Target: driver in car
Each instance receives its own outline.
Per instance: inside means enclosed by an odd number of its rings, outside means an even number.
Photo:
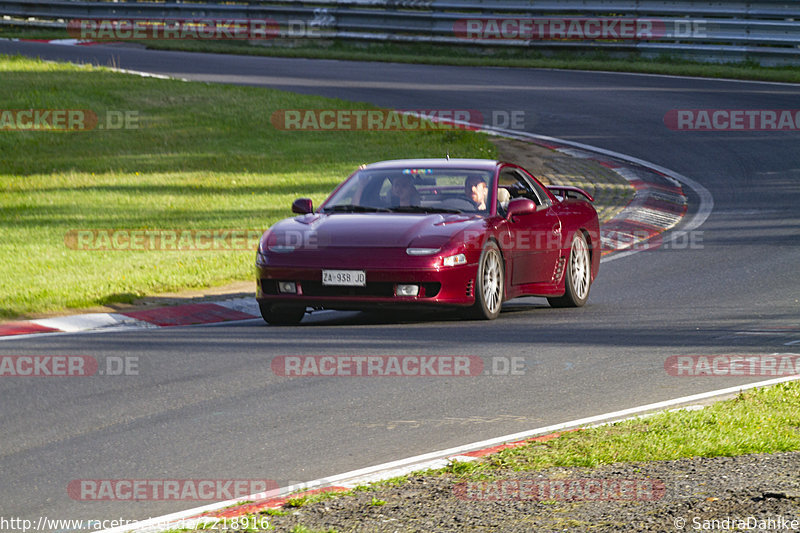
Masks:
[[[400,175],[390,178],[391,188],[389,199],[390,205],[395,206],[416,206],[420,205],[420,196],[414,185],[411,176],[405,175]]]
[[[465,182],[465,192],[468,198],[470,198],[477,211],[484,211],[487,209],[486,202],[488,195],[488,185],[478,176],[469,176]]]

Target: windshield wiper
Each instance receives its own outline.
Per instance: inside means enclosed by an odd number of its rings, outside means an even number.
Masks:
[[[366,206],[356,205],[339,204],[339,205],[330,206],[323,209],[324,212],[335,212],[356,213],[379,212],[389,212],[389,210],[384,208]]]
[[[462,212],[456,209],[436,207],[414,206],[396,206],[389,209],[393,212],[422,213],[436,213],[455,214],[459,214]]]

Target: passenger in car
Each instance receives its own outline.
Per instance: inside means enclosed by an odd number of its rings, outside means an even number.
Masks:
[[[498,208],[498,212],[503,215],[506,213],[511,197],[509,192],[506,188],[498,187],[497,194]]]

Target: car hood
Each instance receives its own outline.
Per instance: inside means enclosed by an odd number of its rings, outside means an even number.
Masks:
[[[410,246],[432,248],[441,248],[457,233],[473,227],[483,227],[485,220],[477,215],[449,214],[360,213],[356,214],[342,213],[326,214],[316,213],[284,220],[274,225],[269,232],[269,243],[291,244],[300,248],[355,247],[379,247],[406,248]]]

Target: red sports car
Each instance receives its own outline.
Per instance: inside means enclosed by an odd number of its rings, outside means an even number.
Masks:
[[[262,235],[257,254],[257,297],[264,320],[272,324],[296,324],[309,309],[358,309],[423,306],[461,309],[468,316],[492,320],[500,314],[502,301],[521,296],[544,296],[554,307],[583,306],[601,262],[598,217],[589,194],[573,186],[544,186],[529,173],[515,164],[490,160],[456,159],[420,159],[388,161],[362,166],[346,180],[315,211],[310,199],[300,198],[291,207],[298,216],[278,222]]]

